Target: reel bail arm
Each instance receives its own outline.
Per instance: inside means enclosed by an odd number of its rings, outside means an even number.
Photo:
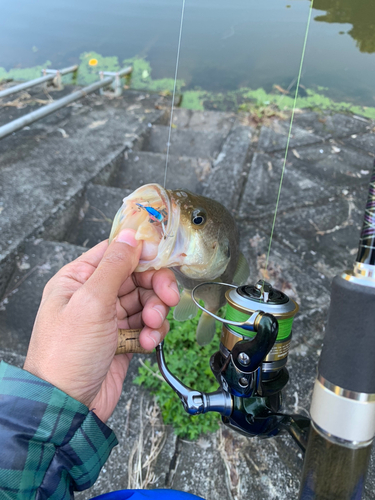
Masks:
[[[170,372],[166,364],[163,349],[164,341],[156,347],[156,356],[160,372],[166,381],[178,395],[185,410],[185,411],[191,415],[195,415],[212,411],[220,413],[221,415],[229,417],[232,413],[233,403],[232,398],[229,393],[223,390],[219,390],[212,393],[205,393],[191,389],[186,386],[176,377]]]

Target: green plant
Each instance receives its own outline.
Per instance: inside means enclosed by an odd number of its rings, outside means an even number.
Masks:
[[[220,324],[217,324],[217,334],[212,342],[208,346],[200,347],[196,341],[196,329],[200,315],[193,319],[183,322],[175,322],[171,311],[168,317],[171,327],[164,344],[164,350],[167,364],[172,373],[178,377],[186,386],[205,392],[211,392],[217,389],[218,385],[209,367],[210,356],[219,349],[219,340]],[[164,424],[173,426],[175,432],[178,436],[192,440],[197,438],[202,434],[217,431],[220,417],[217,413],[209,413],[204,415],[190,416],[185,412],[177,395],[166,382],[160,380],[160,374],[156,363],[152,365],[147,359],[139,368],[139,374],[134,383],[149,389],[156,397],[161,408]]]

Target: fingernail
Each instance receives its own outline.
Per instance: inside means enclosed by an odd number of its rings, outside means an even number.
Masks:
[[[116,238],[116,241],[121,243],[125,243],[133,247],[137,247],[139,243],[140,242],[135,239],[135,234],[136,234],[135,230],[129,228],[122,230]]]
[[[154,346],[156,347],[160,342],[161,338],[160,332],[155,330],[155,331],[150,332],[150,334],[148,335],[150,339],[154,342]]]
[[[173,290],[177,295],[180,300],[180,295],[178,287],[176,283],[174,282],[172,282],[170,286],[169,284],[169,288]]]
[[[165,308],[163,306],[159,305],[156,305],[152,308],[156,311],[157,311],[161,318],[162,323],[164,322],[165,318]]]

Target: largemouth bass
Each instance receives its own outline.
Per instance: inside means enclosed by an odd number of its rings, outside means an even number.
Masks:
[[[193,318],[198,313],[197,308],[191,298],[191,291],[196,285],[208,281],[221,281],[229,283],[244,284],[249,274],[248,264],[239,250],[239,237],[235,220],[225,207],[218,202],[182,189],[166,190],[157,184],[148,184],[139,188],[123,200],[123,204],[115,216],[110,236],[110,241],[116,237],[123,228],[131,228],[136,230],[136,240],[143,240],[142,256],[136,271],[141,272],[151,269],[170,268],[174,271],[179,285],[183,289],[180,301],[174,311],[174,318],[179,321]],[[225,290],[221,287],[209,285],[198,290],[197,298],[203,300],[207,309],[215,314],[225,303]],[[197,330],[197,342],[201,345],[206,345],[211,341],[215,333],[215,320],[204,312],[200,319]]]

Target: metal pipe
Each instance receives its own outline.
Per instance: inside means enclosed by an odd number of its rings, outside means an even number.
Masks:
[[[112,83],[115,78],[111,76],[94,83],[82,89],[38,109],[0,127],[0,139],[1,139],[44,117],[65,106],[99,89]],[[132,67],[129,67],[119,72],[120,77],[128,74],[132,71]]]
[[[12,94],[17,93],[21,91],[32,87],[46,82],[54,79],[58,73],[61,75],[63,75],[74,72],[78,69],[78,64],[73,66],[69,67],[59,70],[56,72],[42,76],[42,77],[29,81],[23,83],[6,89],[1,91],[0,92],[0,98],[2,98]]]
[[[133,69],[132,66],[129,66],[118,72],[101,72],[103,75],[108,76],[116,77],[117,76],[121,77],[131,73]]]

